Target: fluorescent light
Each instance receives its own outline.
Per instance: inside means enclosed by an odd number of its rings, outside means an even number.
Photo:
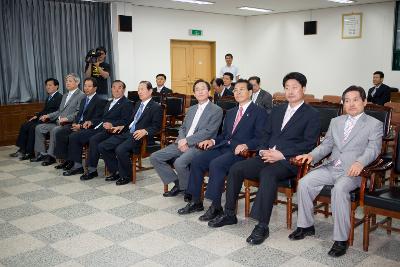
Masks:
[[[327,1],[339,3],[346,4],[354,3],[356,1],[350,0],[327,0]]]
[[[259,8],[249,7],[245,6],[243,7],[238,7],[238,9],[243,10],[253,11],[266,13],[271,12],[272,12],[272,10]]]
[[[177,2],[188,3],[192,4],[207,5],[215,4],[216,3],[207,1],[191,0],[173,0],[171,1]]]

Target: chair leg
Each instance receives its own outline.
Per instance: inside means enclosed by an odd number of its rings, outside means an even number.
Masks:
[[[249,217],[250,211],[250,187],[246,186],[245,187],[245,217]]]
[[[325,218],[328,218],[329,216],[329,204],[325,204],[324,207],[324,214]]]
[[[387,235],[391,235],[392,220],[392,219],[390,216],[387,220],[387,228],[388,226],[387,231]]]
[[[168,192],[168,184],[164,184],[164,193]]]
[[[204,201],[204,197],[206,189],[207,184],[203,182],[205,181],[203,180],[201,191],[201,193],[200,197],[201,201]]]
[[[368,251],[369,241],[369,234],[370,220],[371,218],[369,213],[365,211],[365,220],[363,230],[363,249],[364,251]]]
[[[132,183],[135,184],[136,182],[136,174],[137,172],[136,167],[137,159],[138,161],[137,157],[132,157]]]
[[[355,209],[352,203],[350,218],[350,226],[349,241],[348,239],[349,246],[353,246],[354,236],[355,219]]]
[[[292,201],[292,197],[287,197],[287,203],[286,207],[287,213],[287,229],[289,229],[289,231],[292,227],[292,208],[293,210],[292,204],[293,206]]]

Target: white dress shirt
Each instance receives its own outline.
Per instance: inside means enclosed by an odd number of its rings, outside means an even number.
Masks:
[[[285,113],[281,128],[281,131],[284,128],[287,123],[291,118],[304,102],[303,100],[301,103],[292,108],[289,103]]]
[[[129,126],[129,128],[130,130],[134,123],[136,124],[137,122],[143,114],[144,111],[147,105],[151,99],[150,97],[149,99],[145,100],[147,101],[141,102],[141,105],[143,102],[143,107],[141,116],[138,118],[137,117],[137,121],[133,120]]]
[[[201,104],[199,104],[195,115],[193,119],[192,123],[188,132],[186,136],[187,137],[192,136],[190,135],[194,135],[193,134],[201,116],[202,115],[205,108],[210,101],[208,99],[205,103]]]
[[[68,94],[66,98],[66,100],[64,106],[65,107],[72,96],[75,92],[76,91],[79,89],[77,88],[73,90],[68,92]]]

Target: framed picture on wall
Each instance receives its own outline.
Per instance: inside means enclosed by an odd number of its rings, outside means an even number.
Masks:
[[[349,14],[343,14],[342,17],[342,39],[348,39],[361,38],[362,34],[362,13],[353,13]]]

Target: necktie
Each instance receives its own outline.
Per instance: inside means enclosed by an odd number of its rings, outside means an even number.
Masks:
[[[131,124],[130,127],[130,132],[133,133],[135,132],[136,124],[140,117],[143,111],[144,105],[142,102],[138,110],[135,115],[134,120]]]
[[[377,87],[375,87],[371,94],[371,95],[373,98],[377,90]]]
[[[238,115],[237,115],[235,120],[234,123],[232,131],[232,134],[235,130],[243,115],[243,107],[240,107],[239,110]]]
[[[81,121],[79,122],[83,121],[83,116],[86,109],[90,101],[88,96],[87,98],[86,96],[86,101],[84,107],[79,121]]]
[[[345,126],[344,131],[344,135],[343,142],[345,142],[349,136],[354,126],[354,119],[350,118],[348,118],[348,119]]]
[[[48,102],[51,100],[52,96],[53,95],[49,95],[47,101]]]

